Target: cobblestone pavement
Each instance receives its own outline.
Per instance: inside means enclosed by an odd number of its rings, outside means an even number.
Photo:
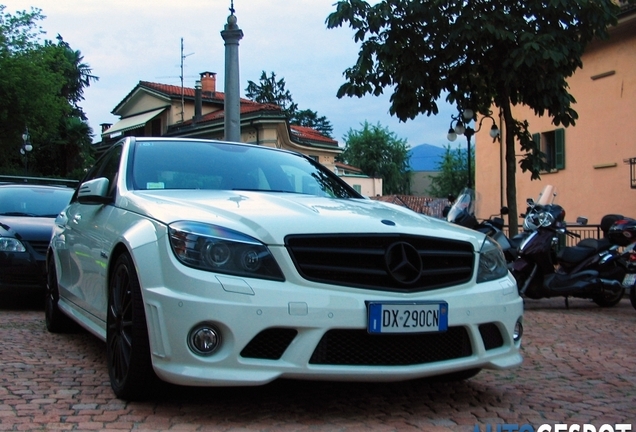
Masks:
[[[129,430],[230,431],[357,431],[454,431],[495,430],[497,424],[530,424],[535,431],[541,424],[592,424],[597,432],[603,424],[630,424],[633,431],[636,426],[636,312],[626,298],[615,308],[603,309],[585,300],[572,300],[568,311],[562,299],[527,301],[523,345],[524,363],[520,368],[504,371],[484,371],[470,380],[457,383],[439,383],[420,381],[387,384],[280,381],[261,387],[212,389],[169,387],[150,401],[127,403],[114,398],[108,383],[104,344],[87,333],[56,335],[46,333],[41,306],[2,296],[0,304],[0,430]]]

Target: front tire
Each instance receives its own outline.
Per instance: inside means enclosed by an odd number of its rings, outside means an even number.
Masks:
[[[145,312],[139,281],[130,254],[124,253],[117,258],[110,274],[109,283],[106,338],[107,346],[107,364],[112,389],[117,397],[126,400],[136,400],[145,398],[153,391],[159,380],[155,374],[152,366]]]
[[[45,302],[44,306],[46,329],[52,333],[66,333],[74,331],[79,328],[71,319],[60,310],[59,305],[59,288],[57,280],[57,276],[54,259],[51,257],[47,262],[47,282],[45,290]]]
[[[629,290],[629,294],[630,302],[633,308],[636,309],[636,284],[635,284],[631,286]]]

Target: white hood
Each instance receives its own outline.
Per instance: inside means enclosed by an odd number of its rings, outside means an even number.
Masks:
[[[121,198],[117,205],[128,210],[141,213],[168,225],[177,221],[194,221],[208,223],[232,229],[253,237],[269,245],[282,245],[287,234],[362,233],[401,233],[456,239],[472,242],[476,251],[480,248],[484,235],[475,231],[455,226],[444,221],[428,217],[399,206],[366,199],[341,199],[323,198],[309,195],[282,193],[242,191],[179,190],[164,190],[160,191],[135,191]]]

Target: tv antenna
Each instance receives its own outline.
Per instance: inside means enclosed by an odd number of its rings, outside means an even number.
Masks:
[[[183,37],[181,37],[180,42],[181,40],[180,71],[181,93],[181,122],[184,122],[185,99],[184,92],[184,62],[185,58],[195,53],[184,54],[184,44]]]

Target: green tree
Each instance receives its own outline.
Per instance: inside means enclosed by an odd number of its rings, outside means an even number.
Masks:
[[[258,84],[252,81],[248,80],[248,85],[246,89],[246,97],[260,103],[271,103],[280,106],[285,114],[290,124],[309,127],[316,129],[322,134],[328,137],[332,138],[333,127],[329,121],[325,116],[318,116],[317,112],[310,110],[299,110],[298,105],[294,102],[290,91],[285,88],[286,84],[284,78],[276,80],[276,74],[272,71],[269,77],[263,70]]]
[[[341,155],[341,159],[350,165],[358,167],[367,175],[373,177],[381,177],[383,181],[383,194],[410,194],[410,173],[408,155],[408,147],[405,140],[399,138],[392,132],[378,124],[374,126],[365,121],[361,130],[350,129],[345,136],[345,148]]]
[[[453,149],[449,144],[445,148],[445,152],[437,163],[438,174],[428,177],[431,179],[431,183],[427,191],[430,196],[440,198],[445,198],[450,195],[457,196],[467,183],[467,165],[466,150],[463,150],[458,147]],[[471,157],[474,161],[474,146],[471,150]]]
[[[459,1],[441,0],[382,0],[372,6],[361,0],[341,0],[336,3],[336,11],[327,17],[327,27],[332,28],[348,23],[355,33],[355,41],[362,43],[356,63],[345,71],[346,82],[339,88],[338,97],[371,94],[380,95],[386,87],[392,88],[390,112],[404,122],[421,114],[438,114],[437,101],[444,97],[460,109],[470,108],[480,115],[488,115],[493,105],[500,109],[505,125],[507,203],[510,210],[509,219],[511,235],[518,231],[516,196],[516,141],[520,144],[522,156],[519,162],[522,171],[529,171],[534,180],[545,165],[543,155],[532,140],[527,121],[513,118],[511,107],[520,103],[529,107],[538,115],[548,114],[556,125],[573,126],[578,115],[571,106],[575,101],[569,92],[566,79],[582,66],[581,57],[588,43],[594,39],[607,37],[608,26],[615,24],[619,9],[613,0],[586,0],[574,1],[552,0]]]
[[[30,12],[5,13],[5,6],[0,5],[0,148],[5,156],[0,162],[0,170],[6,174],[24,174],[23,167],[28,157],[29,174],[65,177],[82,171],[93,160],[90,155],[92,130],[86,122],[86,115],[78,104],[84,99],[83,90],[98,78],[91,74],[90,67],[84,63],[80,51],[75,51],[58,35],[57,42],[38,40],[42,32],[38,24],[44,17],[39,9],[32,8]],[[22,134],[27,130],[34,150],[23,157],[19,151],[23,144]],[[81,131],[81,137],[70,131]]]

